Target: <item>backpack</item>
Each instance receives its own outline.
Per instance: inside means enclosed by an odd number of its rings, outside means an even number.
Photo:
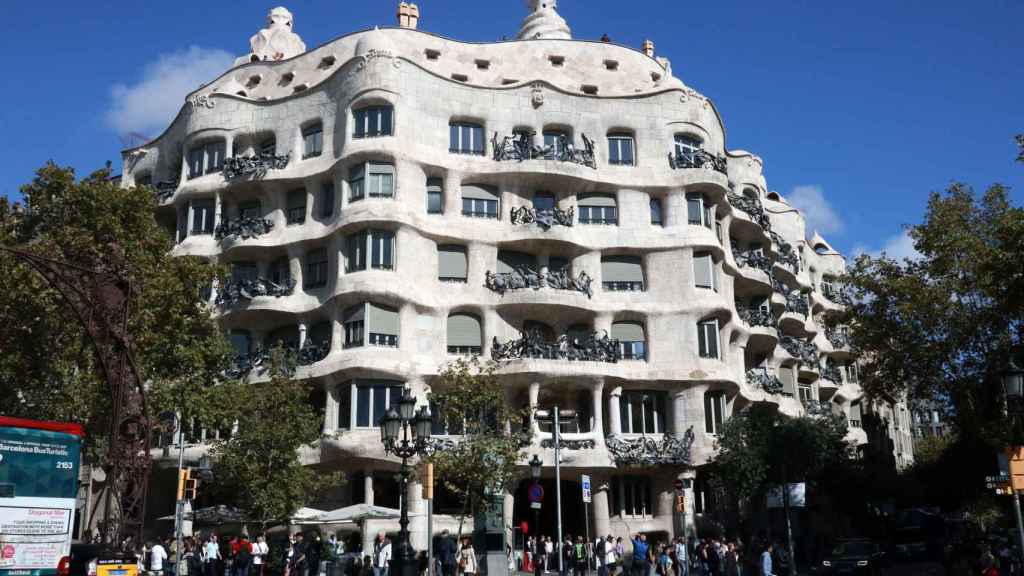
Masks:
[[[583,561],[586,557],[586,553],[584,544],[577,543],[574,547],[575,557],[578,561]]]

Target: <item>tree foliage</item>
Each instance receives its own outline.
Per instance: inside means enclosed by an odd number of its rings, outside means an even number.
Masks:
[[[870,396],[888,399],[904,397],[950,402],[959,429],[969,436],[1000,441],[1005,424],[999,376],[1024,339],[1024,209],[1010,205],[1007,188],[994,184],[979,198],[968,185],[954,184],[944,194],[932,193],[923,222],[908,229],[920,257],[898,261],[885,257],[860,256],[846,275],[854,296],[847,318],[853,326],[853,348],[864,363],[862,386]]]
[[[86,268],[104,268],[115,243],[124,255],[135,296],[128,322],[136,360],[149,392],[149,407],[152,415],[166,408],[183,408],[186,417],[201,416],[210,383],[220,376],[230,349],[201,298],[201,288],[210,284],[220,270],[197,258],[172,257],[173,239],[155,220],[156,202],[147,188],[123,188],[111,178],[107,168],[76,182],[74,170],[49,163],[39,170],[33,182],[23,187],[24,206],[0,198],[0,245],[24,247],[39,255]],[[92,345],[74,312],[62,300],[60,294],[29,266],[7,253],[0,253],[0,387],[0,413],[42,419],[73,421],[85,424],[91,448],[106,435],[111,402],[107,385],[98,372]]]
[[[313,446],[321,437],[322,421],[308,400],[311,389],[309,384],[286,376],[289,371],[276,369],[291,361],[279,347],[273,351],[269,380],[256,383],[228,382],[216,389],[218,405],[227,407],[222,416],[237,423],[237,431],[228,439],[217,443],[214,448],[216,485],[219,490],[247,512],[249,517],[264,523],[281,522],[291,517],[296,510],[312,501],[320,492],[343,481],[340,474],[323,472],[302,463],[299,458],[300,448]]]
[[[440,418],[451,426],[461,426],[461,435],[453,446],[438,451],[429,458],[435,465],[435,476],[443,481],[446,488],[463,500],[466,510],[473,510],[478,499],[487,492],[511,490],[518,477],[517,465],[525,458],[525,448],[530,445],[531,432],[528,426],[523,426],[521,431],[512,431],[529,419],[529,409],[515,409],[510,406],[505,389],[495,376],[496,365],[492,363],[481,364],[475,357],[470,360],[460,359],[446,366],[433,386],[430,399],[436,407]]]
[[[851,448],[845,439],[847,428],[845,419],[836,415],[792,418],[784,416],[771,407],[756,404],[733,416],[725,423],[716,443],[717,453],[712,463],[712,476],[717,484],[736,499],[745,500],[761,494],[771,486],[780,484],[784,477],[788,482],[811,481],[823,470],[849,458]]]

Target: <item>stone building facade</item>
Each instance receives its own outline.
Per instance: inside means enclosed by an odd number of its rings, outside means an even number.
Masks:
[[[423,402],[442,366],[463,354],[498,359],[511,404],[576,409],[581,417],[564,430],[565,532],[582,533],[577,477],[584,472],[594,479],[591,534],[692,530],[709,505],[699,470],[713,455],[716,433],[729,415],[754,403],[768,403],[789,416],[820,409],[848,415],[853,441],[863,444],[857,371],[842,327],[829,324],[842,307],[842,291],[832,280],[844,271],[845,258],[805,225],[801,213],[767,187],[760,156],[727,147],[723,121],[713,102],[677,78],[649,40],[639,50],[606,42],[575,40],[553,2],[533,2],[517,39],[494,43],[463,43],[418,30],[419,8],[401,3],[398,27],[355,32],[308,51],[292,29],[291,15],[276,8],[249,55],[192,94],[166,131],[150,143],[124,152],[124,185],[150,184],[160,200],[160,216],[178,240],[174,254],[199,256],[233,267],[232,282],[216,289],[209,302],[243,358],[240,373],[259,380],[258,358],[270,343],[282,341],[300,353],[296,377],[314,382],[325,425],[319,446],[302,453],[309,464],[346,471],[350,479],[333,504],[370,503],[397,506],[396,459],[385,456],[375,422],[406,385]],[[524,486],[506,497],[506,523],[531,521]],[[549,431],[531,422],[537,433],[533,449],[545,462],[545,483],[554,464]],[[193,431],[187,457],[197,459],[213,431]],[[685,479],[686,513],[675,512],[674,481]],[[424,546],[426,525],[416,516],[414,545]],[[416,485],[407,493],[414,512],[425,509]],[[453,513],[460,507],[439,495],[438,512]],[[542,525],[550,526],[551,506],[545,506]]]

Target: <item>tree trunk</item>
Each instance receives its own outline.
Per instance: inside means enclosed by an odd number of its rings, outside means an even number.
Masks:
[[[785,463],[783,463],[781,468],[782,474],[782,492],[785,520],[787,541],[789,560],[789,572],[790,576],[797,576],[795,556],[795,547],[792,532],[790,513],[791,513],[788,486],[788,478]]]

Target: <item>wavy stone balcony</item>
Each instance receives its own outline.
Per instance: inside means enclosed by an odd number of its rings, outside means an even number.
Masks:
[[[164,180],[166,181],[161,181],[152,186],[154,191],[154,195],[158,203],[162,204],[170,199],[176,192],[179,186],[179,180]]]
[[[849,348],[850,340],[849,333],[845,330],[840,330],[834,327],[826,327],[824,331],[826,338],[833,348],[833,349],[837,351]]]
[[[689,151],[676,150],[668,154],[670,166],[674,169],[704,169],[713,170],[723,174],[727,174],[727,157],[714,155],[704,150]]]
[[[498,361],[521,359],[546,359],[616,363],[622,359],[619,341],[612,338],[604,331],[590,333],[583,336],[560,335],[554,342],[545,340],[540,333],[533,331],[523,334],[517,339],[501,344],[495,336],[491,349],[492,359]]]
[[[278,298],[292,295],[295,287],[295,282],[292,278],[284,285],[275,283],[268,279],[261,278],[253,279],[234,279],[227,282],[218,290],[217,297],[215,302],[217,306],[228,307],[234,306],[243,301],[250,301],[257,297],[273,297]]]
[[[838,367],[829,361],[821,372],[821,379],[833,382],[837,388],[842,385],[842,374]]]
[[[695,438],[692,426],[681,436],[670,434],[663,434],[660,438],[653,436],[628,437],[619,435],[606,436],[605,443],[610,458],[619,466],[636,466],[645,467],[663,465],[692,465],[692,448]]]
[[[819,351],[816,345],[806,340],[783,334],[780,338],[779,343],[786,352],[794,358],[799,360],[805,365],[814,367],[818,367],[818,357]]]
[[[288,166],[290,159],[290,154],[280,155],[265,153],[252,156],[234,157],[224,158],[222,172],[225,180],[230,181],[241,177],[250,176],[256,179],[262,179],[271,170],[282,170]]]
[[[746,371],[746,381],[749,386],[760,389],[769,394],[774,395],[783,393],[784,388],[784,384],[774,373],[766,368],[753,368]]]
[[[535,223],[539,227],[545,231],[549,230],[555,225],[560,225],[568,227],[572,227],[574,223],[575,213],[575,209],[562,210],[558,208],[548,209],[535,209],[529,206],[520,206],[522,207],[510,209],[510,220],[513,225],[527,225]]]
[[[505,136],[500,140],[496,131],[492,139],[493,159],[497,161],[520,161],[542,159],[576,164],[596,169],[594,141],[588,138],[585,134],[581,134],[584,144],[584,148],[578,148],[563,135],[559,137],[558,145],[538,146],[532,142],[533,134],[519,133],[512,136]]]
[[[307,341],[304,347],[284,346],[284,361],[280,369],[280,375],[288,377],[294,377],[294,366],[303,367],[312,365],[325,359],[330,352],[330,342],[313,343]],[[273,349],[267,348],[258,348],[247,356],[237,356],[233,366],[226,371],[225,375],[230,378],[244,378],[255,371],[259,375],[265,375],[270,368]]]
[[[236,237],[242,240],[247,240],[260,237],[270,232],[274,228],[274,223],[268,218],[259,218],[245,217],[221,222],[216,226],[214,236],[218,241]]]
[[[750,219],[756,223],[766,232],[771,231],[771,223],[759,199],[737,194],[730,191],[727,195],[727,199],[732,206],[745,213]]]
[[[800,258],[790,243],[786,241],[778,234],[773,231],[768,231],[778,251],[778,256],[776,263],[781,265],[791,272],[795,276],[800,272]]]
[[[586,294],[588,298],[592,298],[592,279],[586,272],[582,272],[575,278],[571,277],[566,269],[548,270],[542,274],[526,266],[518,266],[512,272],[504,273],[493,273],[487,270],[485,278],[485,287],[503,296],[509,290],[521,290],[528,289],[539,290],[546,287],[555,290],[575,291]]]

